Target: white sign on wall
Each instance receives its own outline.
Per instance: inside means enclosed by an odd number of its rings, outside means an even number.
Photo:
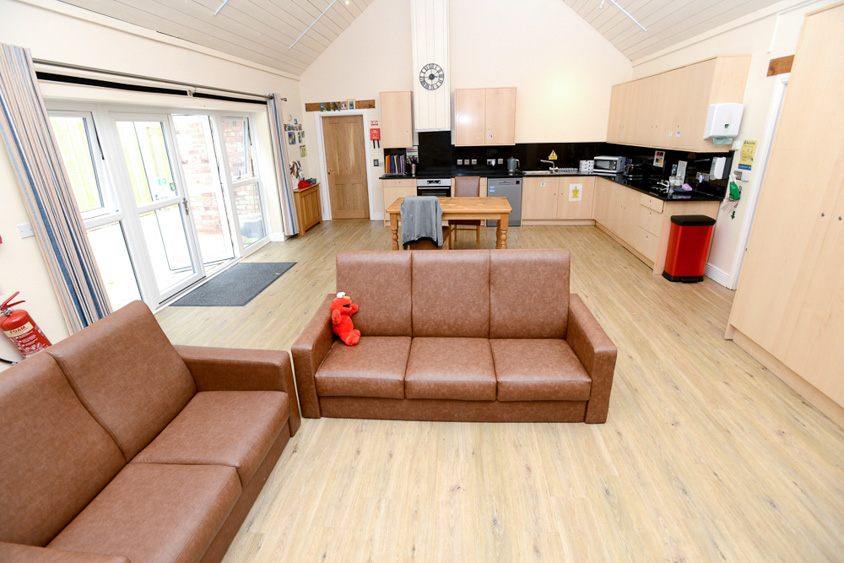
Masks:
[[[573,202],[582,200],[582,184],[569,184],[569,201]]]

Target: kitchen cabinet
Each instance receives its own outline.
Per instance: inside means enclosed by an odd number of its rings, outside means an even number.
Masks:
[[[593,218],[593,211],[595,191],[595,177],[559,177],[558,197],[556,218],[564,220],[589,220]]]
[[[595,177],[548,176],[539,178],[533,177],[526,177],[523,182],[522,193],[522,220],[593,220],[593,212],[595,192]],[[578,198],[570,201],[572,194],[571,187],[576,185],[580,191],[573,194]]]
[[[321,210],[321,203],[319,189],[319,183],[315,183],[305,188],[293,190],[294,198],[294,204],[296,209],[299,228],[299,235],[303,236],[308,229],[322,221]]]
[[[400,198],[414,196],[416,195],[416,178],[408,179],[390,179],[382,180],[382,186],[384,209],[386,209],[395,201]],[[389,217],[385,214],[384,220],[385,226],[389,226]]]
[[[613,86],[607,134],[607,141],[612,143],[660,148],[708,152],[728,152],[731,145],[715,145],[709,140],[702,139],[709,105],[724,102],[742,102],[750,60],[750,55],[731,56],[721,56],[622,84]]]
[[[412,103],[410,91],[400,91],[396,92],[380,92],[381,134],[381,148],[405,148],[413,146]]]
[[[729,321],[728,335],[839,424],[844,424],[844,344],[844,263],[841,259],[844,242],[844,186],[841,179],[840,155],[844,153],[844,112],[828,110],[838,106],[844,73],[839,54],[844,52],[844,5],[837,4],[806,15],[765,177]],[[806,163],[811,163],[811,181],[806,181]]]
[[[504,88],[472,89],[455,89],[454,94],[454,142],[456,146],[511,145],[515,145],[516,87]]]
[[[661,275],[664,268],[671,225],[670,221],[671,215],[703,215],[716,218],[719,206],[719,201],[664,201],[633,189],[600,177],[596,177],[594,217],[598,226],[631,251],[652,268],[655,275]]]
[[[546,177],[540,178],[526,177],[523,182],[522,191],[522,220],[551,220],[556,219],[557,204],[559,183],[559,177]]]

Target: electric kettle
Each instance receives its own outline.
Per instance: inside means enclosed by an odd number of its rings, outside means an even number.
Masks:
[[[517,159],[512,157],[508,157],[506,162],[507,164],[507,173],[515,173],[520,165],[520,161]]]

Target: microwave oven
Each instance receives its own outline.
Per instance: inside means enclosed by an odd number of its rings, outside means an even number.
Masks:
[[[624,173],[627,162],[627,157],[602,156],[596,156],[594,159],[593,174],[614,175]]]

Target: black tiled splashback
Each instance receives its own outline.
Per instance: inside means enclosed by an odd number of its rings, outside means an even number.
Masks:
[[[664,168],[657,168],[652,166],[655,149],[613,144],[602,142],[566,143],[531,143],[501,146],[459,147],[451,145],[451,132],[419,132],[419,172],[444,172],[454,167],[463,172],[485,172],[506,170],[506,159],[511,156],[520,160],[520,170],[546,169],[549,165],[540,161],[547,158],[554,151],[557,156],[556,167],[579,168],[579,160],[588,160],[600,155],[623,156],[643,164],[643,175],[652,181],[667,179],[670,175],[672,166],[680,160],[687,160],[687,178],[694,178],[697,171],[709,173],[712,157],[725,156],[729,159],[724,170],[731,171],[732,153],[691,153],[687,151],[666,150]],[[504,159],[505,163],[492,167],[486,166],[486,159]],[[478,164],[457,166],[457,159],[476,159]],[[403,154],[403,150],[386,149],[385,154]]]

